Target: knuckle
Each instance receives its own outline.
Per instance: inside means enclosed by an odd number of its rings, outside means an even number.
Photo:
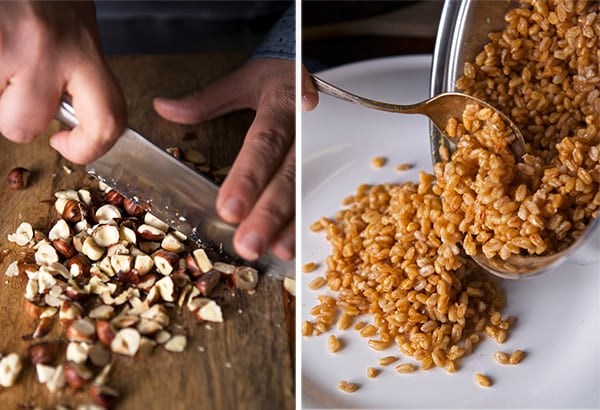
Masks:
[[[289,146],[289,141],[284,130],[275,128],[268,128],[256,131],[252,136],[249,147],[252,149],[252,154],[264,159],[273,158],[274,155],[279,156],[286,152]]]
[[[236,186],[241,187],[244,192],[251,193],[254,195],[258,195],[259,192],[263,190],[263,185],[260,181],[260,179],[256,172],[249,171],[247,172],[243,172],[233,175],[233,179],[235,182]]]
[[[264,226],[272,227],[270,228],[274,231],[278,231],[281,227],[285,226],[292,216],[290,210],[285,206],[278,202],[269,202],[260,207],[257,211],[257,221],[260,223],[262,220]]]

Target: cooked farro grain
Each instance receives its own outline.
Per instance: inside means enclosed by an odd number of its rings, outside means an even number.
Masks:
[[[381,168],[386,164],[387,160],[386,158],[381,156],[378,156],[371,159],[371,163],[374,168]]]
[[[493,358],[499,363],[504,365],[509,364],[509,357],[506,353],[499,351],[498,351],[493,354]]]
[[[367,324],[367,323],[363,321],[358,321],[353,327],[353,329],[359,331],[364,328]],[[345,311],[344,313],[346,313]]]
[[[313,232],[318,232],[323,230],[324,228],[320,221],[321,220],[313,222],[310,226],[310,230]]]
[[[416,371],[418,369],[411,363],[404,363],[396,366],[395,368],[398,373],[402,373],[404,374],[408,373],[412,373]]]
[[[305,336],[309,336],[313,334],[313,323],[307,320],[306,319],[303,323],[302,328],[302,335]]]
[[[326,279],[320,276],[318,276],[310,282],[308,286],[310,288],[308,289],[314,290],[318,289],[322,287],[327,283]]]
[[[475,382],[480,385],[484,387],[490,387],[492,384],[491,380],[486,376],[480,373],[476,373],[474,378]]]
[[[508,360],[510,364],[514,365],[520,363],[522,360],[524,356],[524,354],[521,350],[517,349],[511,354]]]
[[[380,366],[386,366],[395,362],[399,359],[398,358],[397,356],[386,356],[378,359],[380,360],[378,361]]]
[[[400,172],[408,170],[413,168],[413,165],[409,163],[404,163],[402,164],[398,164],[395,168],[396,171]]]
[[[366,338],[370,337],[376,334],[377,333],[377,329],[374,325],[370,324],[362,328],[359,333],[361,337]]]
[[[357,384],[351,382],[345,381],[340,381],[338,386],[339,390],[349,393],[352,393],[358,390],[360,386]]]
[[[370,378],[374,378],[378,375],[379,371],[375,368],[373,367],[369,367],[367,370],[367,376]]]
[[[370,339],[368,342],[369,347],[373,349],[373,350],[377,350],[379,351],[387,349],[390,345],[390,342],[381,340]]]
[[[342,344],[340,340],[334,335],[330,335],[328,339],[328,346],[329,350],[331,353],[335,353],[339,351],[342,347]]]
[[[350,327],[351,325],[351,320],[352,322],[351,316],[347,315],[344,311],[340,316],[337,322],[338,331],[339,330],[344,330]]]
[[[304,264],[302,269],[303,273],[308,273],[312,272],[317,269],[318,265],[314,262],[309,262],[305,264]]]

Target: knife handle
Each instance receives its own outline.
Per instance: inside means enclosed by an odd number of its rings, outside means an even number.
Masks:
[[[66,101],[62,100],[58,110],[54,117],[54,118],[70,128],[74,128],[78,125],[78,121],[75,114],[74,108]]]

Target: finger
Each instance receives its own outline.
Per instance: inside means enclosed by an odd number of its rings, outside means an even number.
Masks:
[[[295,258],[295,221],[294,218],[280,234],[271,247],[271,249],[274,255],[281,259],[288,260]]]
[[[249,214],[239,225],[234,236],[234,245],[238,253],[245,259],[254,260],[261,256],[279,238],[278,246],[274,248],[278,251],[280,257],[289,258],[293,256],[295,243],[292,239],[288,227],[293,219],[295,211],[295,151],[292,145],[282,165],[277,171],[258,201]],[[284,234],[280,233],[287,228]]]
[[[229,112],[246,108],[251,108],[251,102],[246,93],[247,88],[242,85],[243,77],[239,72],[235,72],[209,85],[204,89],[180,98],[164,98],[158,97],[153,100],[153,105],[156,112],[164,118],[175,123],[186,124],[195,124],[212,119]]]
[[[311,111],[317,106],[318,102],[318,93],[313,81],[308,72],[306,68],[302,66],[301,92],[302,104],[302,111],[305,112]]]
[[[24,143],[30,142],[38,136],[45,132],[56,111],[60,97],[60,87],[54,87],[55,81],[40,81],[36,79],[22,76],[13,79],[4,89],[0,97],[0,133],[13,142]]]
[[[281,108],[261,107],[249,129],[241,149],[229,173],[220,190],[216,204],[217,210],[222,218],[231,223],[239,223],[246,217],[280,165],[287,154],[294,138],[294,113],[289,111],[284,113]]]
[[[117,82],[104,64],[90,62],[84,64],[74,72],[67,86],[67,90],[72,97],[73,107],[76,113],[79,125],[69,131],[61,131],[50,137],[50,144],[66,158],[75,163],[87,163],[99,157],[109,150],[124,129],[127,121],[127,113],[125,101]]]

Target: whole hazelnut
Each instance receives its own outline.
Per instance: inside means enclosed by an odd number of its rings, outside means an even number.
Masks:
[[[70,223],[76,223],[86,218],[88,211],[87,207],[81,202],[76,200],[68,199],[65,203],[62,214],[63,219]]]
[[[108,409],[113,408],[118,398],[118,392],[114,389],[108,386],[101,386],[93,383],[89,385],[88,391],[89,395],[93,403]]]
[[[93,376],[93,373],[82,364],[71,362],[66,362],[63,367],[64,374],[65,380],[70,386],[76,390],[82,389]]]
[[[120,206],[123,204],[124,198],[120,193],[114,190],[110,190],[105,193],[105,200],[109,203],[116,206]]]
[[[30,173],[28,169],[21,167],[14,167],[9,173],[7,179],[9,188],[15,190],[20,190],[26,188]]]
[[[32,364],[49,364],[53,363],[57,355],[58,351],[58,344],[46,341],[30,345],[28,349],[29,359]]]
[[[52,243],[57,252],[59,253],[66,258],[71,258],[78,254],[77,253],[77,252],[71,243],[61,238],[60,238],[53,240]]]

